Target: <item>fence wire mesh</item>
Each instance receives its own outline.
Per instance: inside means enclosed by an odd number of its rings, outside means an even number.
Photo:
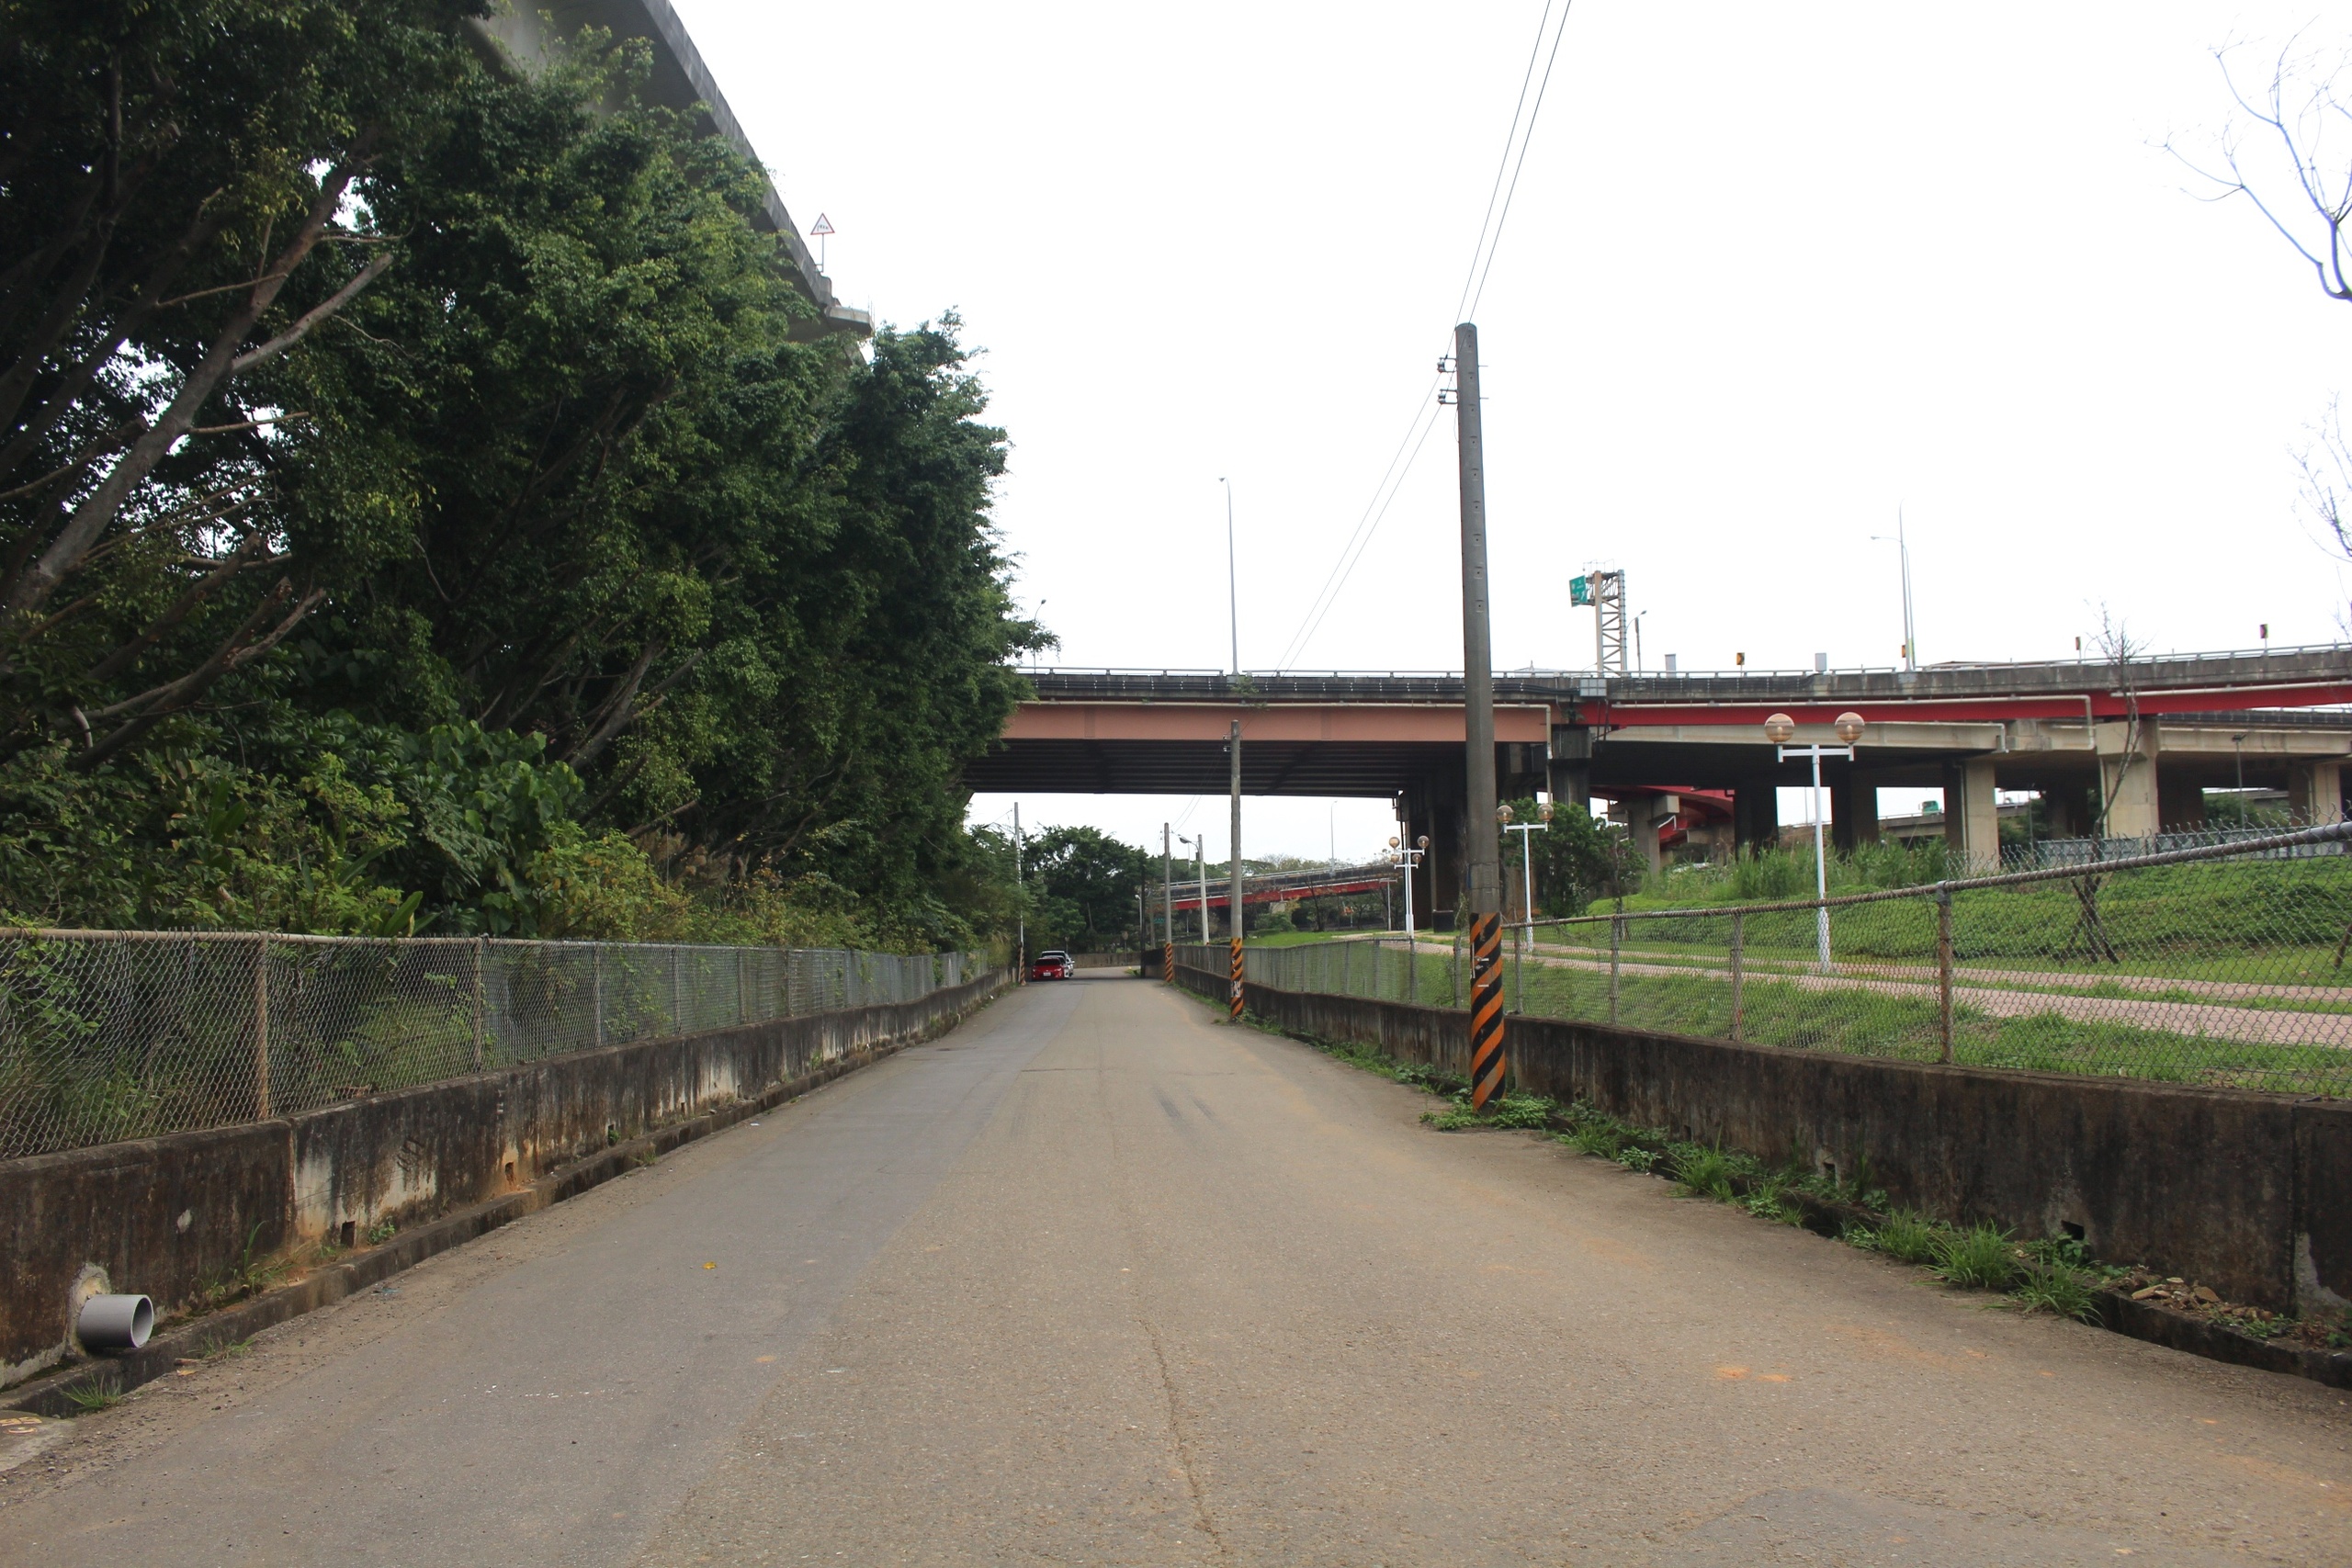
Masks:
[[[352,1097],[610,1044],[876,1004],[914,1001],[986,972],[981,954],[903,955],[851,951],[472,939],[365,940],[244,934],[0,931],[0,1159],[298,1113]]]
[[[1519,925],[1506,934],[1506,1003],[1513,1011],[1710,1038],[1989,1067],[2087,1073],[2301,1094],[2352,1095],[2352,861],[2349,823],[2250,840],[1832,898],[1600,914]],[[1462,1007],[1469,978],[1460,938],[1398,937],[1249,949],[1249,978],[1269,987]],[[1221,969],[1222,949],[1199,949],[1189,964]]]

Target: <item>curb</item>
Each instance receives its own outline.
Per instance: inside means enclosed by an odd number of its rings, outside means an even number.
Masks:
[[[950,1032],[997,998],[1001,987],[974,999],[970,1006],[884,1044],[862,1047],[793,1080],[770,1086],[757,1096],[655,1130],[551,1170],[516,1191],[453,1212],[404,1232],[379,1247],[316,1271],[300,1280],[158,1333],[139,1351],[81,1361],[0,1394],[0,1408],[67,1418],[82,1413],[72,1393],[108,1388],[121,1394],[175,1371],[183,1360],[198,1359],[279,1324],[345,1299],[456,1247],[600,1186],[690,1142],[716,1134],[899,1052]]]

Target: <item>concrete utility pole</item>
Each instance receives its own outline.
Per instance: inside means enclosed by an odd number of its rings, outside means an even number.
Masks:
[[[1196,880],[1198,891],[1202,944],[1206,945],[1213,941],[1210,921],[1210,907],[1205,869],[1205,833],[1192,839],[1196,859]]]
[[[1026,982],[1025,941],[1025,885],[1023,869],[1023,844],[1018,802],[1013,805],[1013,845],[1015,860],[1017,905],[1016,919],[1015,985]]]
[[[1241,798],[1242,766],[1240,720],[1232,720],[1229,732],[1231,864],[1230,873],[1230,973],[1229,1014],[1238,1023],[1243,1012],[1243,866],[1241,844],[1242,812]]]
[[[1163,980],[1172,984],[1173,978],[1172,838],[1171,825],[1163,822]]]
[[[1474,1109],[1482,1110],[1502,1085],[1505,1073],[1500,953],[1500,882],[1486,524],[1477,331],[1474,323],[1463,322],[1454,331],[1464,618],[1466,771],[1464,908],[1472,916],[1471,1078]]]

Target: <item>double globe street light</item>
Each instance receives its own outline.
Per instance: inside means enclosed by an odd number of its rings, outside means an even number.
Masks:
[[[1816,877],[1816,928],[1818,964],[1822,974],[1830,973],[1832,962],[1828,915],[1826,907],[1826,863],[1823,830],[1825,814],[1822,792],[1821,761],[1825,756],[1851,760],[1866,725],[1860,715],[1849,710],[1837,716],[1831,728],[1842,745],[1790,745],[1796,732],[1796,722],[1785,713],[1772,713],[1763,725],[1767,739],[1775,743],[1781,762],[1803,757],[1811,761],[1814,798],[1814,829]]]

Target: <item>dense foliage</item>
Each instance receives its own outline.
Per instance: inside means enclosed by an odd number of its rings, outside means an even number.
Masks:
[[[490,62],[466,27],[481,0],[0,0],[0,903],[16,919],[62,923],[967,942],[1012,909],[994,848],[965,834],[958,774],[1018,700],[1009,657],[1043,637],[1012,613],[986,509],[1004,453],[949,319],[851,351],[795,328],[811,316],[772,239],[754,229],[761,179],[722,140],[639,97],[644,51],[592,35],[539,77]]]
[[[1159,871],[1157,857],[1116,840],[1091,827],[1044,829],[1029,842],[1023,868],[1028,901],[1029,948],[1035,952],[1055,947],[1072,952],[1103,952],[1135,946],[1138,929],[1138,892],[1148,886],[1157,891]]]

